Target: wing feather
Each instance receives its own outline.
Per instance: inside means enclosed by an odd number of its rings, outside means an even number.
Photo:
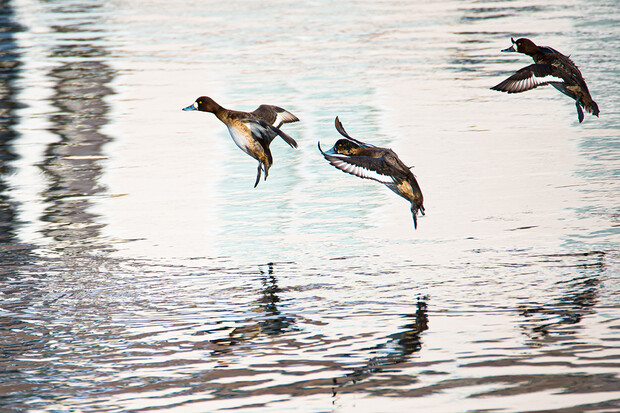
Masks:
[[[299,120],[295,115],[288,111],[280,107],[277,106],[262,104],[257,109],[250,113],[256,117],[256,118],[261,119],[273,125],[280,125],[285,123],[289,123],[299,121]]]
[[[544,86],[554,82],[562,82],[563,79],[554,75],[554,71],[552,66],[547,64],[533,64],[519,70],[516,73],[490,89],[510,93],[518,93],[530,90],[540,86]]]
[[[286,110],[279,107],[275,107],[276,113],[276,121],[273,122],[273,124],[282,123],[290,123],[299,121],[299,118],[298,118],[294,115]]]
[[[386,185],[394,184],[396,179],[402,175],[389,166],[383,157],[377,158],[366,156],[356,156],[337,154],[332,154],[324,152],[319,143],[318,148],[328,162],[341,171],[366,179],[371,179]]]
[[[291,137],[282,131],[278,128],[270,124],[263,120],[250,118],[247,118],[242,120],[250,129],[253,135],[261,139],[270,144],[276,136],[279,136],[293,148],[297,148],[297,142]]]
[[[342,155],[334,155],[324,154],[325,158],[330,162],[330,164],[344,172],[361,178],[374,180],[387,185],[394,184],[394,178],[390,175],[385,174],[374,168],[372,164],[381,162],[381,160],[377,158],[363,157],[349,157]],[[365,165],[360,165],[359,163],[363,163]]]
[[[377,148],[374,145],[365,143],[351,137],[345,130],[341,122],[340,121],[338,115],[335,119],[335,127],[340,134],[346,138],[354,142],[363,147],[368,148]]]

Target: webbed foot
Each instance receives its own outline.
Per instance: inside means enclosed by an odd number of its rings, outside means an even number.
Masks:
[[[262,165],[263,164],[259,163],[257,171],[257,175],[256,180],[254,187],[255,188],[256,188],[260,180],[261,176]]]
[[[580,100],[576,100],[576,106],[578,114],[578,119],[580,124],[584,119],[584,114],[580,104]]]

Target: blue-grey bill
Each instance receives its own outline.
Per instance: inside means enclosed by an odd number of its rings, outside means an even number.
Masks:
[[[332,155],[336,154],[333,147],[328,150],[324,151],[323,151],[321,147],[320,142],[318,142],[317,141],[319,150],[325,154],[329,154]]]

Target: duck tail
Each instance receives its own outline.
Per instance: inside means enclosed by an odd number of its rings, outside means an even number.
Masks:
[[[297,142],[291,137],[285,133],[280,130],[279,128],[273,127],[273,128],[279,136],[281,136],[283,140],[293,148],[297,148]]]
[[[598,106],[595,101],[593,101],[592,99],[591,104],[587,109],[589,112],[598,117],[600,112]]]
[[[282,131],[278,128],[262,120],[253,118],[249,118],[244,121],[260,125],[262,129],[259,134],[263,135],[266,131],[267,139],[267,145],[269,145],[276,135],[281,136],[283,140],[289,144],[292,148],[297,148],[297,142],[291,137]]]
[[[288,144],[293,148],[297,148],[297,142],[291,137],[281,130],[279,128],[279,124],[278,127],[265,123],[267,122],[259,121],[263,126],[269,129],[274,133],[278,135]]]

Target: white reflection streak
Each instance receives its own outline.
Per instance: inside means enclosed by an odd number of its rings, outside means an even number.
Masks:
[[[15,174],[6,177],[12,188],[11,195],[19,206],[17,219],[21,224],[19,236],[23,242],[35,244],[52,240],[39,236],[44,226],[40,218],[44,214],[45,204],[41,202],[40,194],[48,187],[44,180],[44,175],[38,166],[43,160],[46,147],[58,137],[49,131],[51,124],[48,118],[54,109],[49,102],[52,95],[51,84],[47,79],[47,74],[51,65],[43,58],[49,50],[49,46],[46,42],[47,37],[41,33],[49,32],[48,25],[40,19],[44,13],[36,10],[42,8],[40,3],[27,0],[14,1],[15,19],[28,29],[14,34],[19,46],[21,66],[16,100],[27,107],[16,111],[20,119],[14,130],[20,135],[13,145],[18,158],[13,163]]]

